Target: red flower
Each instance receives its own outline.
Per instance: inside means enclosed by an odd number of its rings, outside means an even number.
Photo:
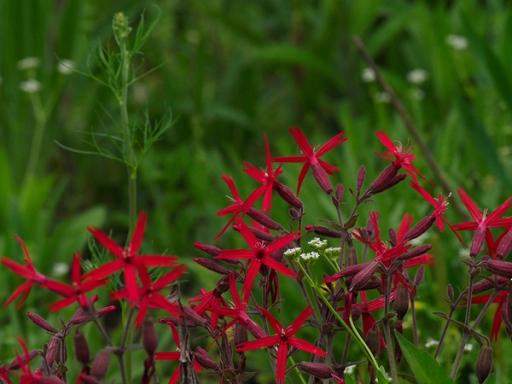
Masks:
[[[1,257],[1,261],[4,265],[15,273],[27,280],[15,290],[4,303],[4,307],[8,305],[21,295],[21,298],[17,304],[17,308],[20,308],[26,300],[34,284],[38,284],[54,292],[60,293],[68,288],[66,285],[57,281],[48,278],[44,275],[37,271],[32,262],[30,255],[26,246],[22,239],[16,235],[16,239],[20,245],[23,252],[25,265],[21,265],[5,257]]]
[[[512,225],[512,217],[501,218],[512,205],[512,197],[510,197],[493,212],[489,214],[485,211],[481,212],[474,202],[461,187],[458,191],[461,200],[472,217],[474,221],[470,222],[465,222],[454,225],[454,230],[468,230],[475,231],[470,251],[471,256],[475,256],[480,252],[484,239],[486,240],[489,249],[493,248],[493,238],[490,229],[493,228],[510,228]]]
[[[400,142],[395,145],[387,135],[381,131],[377,131],[376,135],[379,141],[389,150],[383,154],[380,154],[381,157],[389,161],[392,161],[393,165],[398,168],[403,168],[411,177],[415,181],[417,180],[417,176],[424,177],[419,171],[412,163],[415,157],[408,147],[403,148]]]
[[[215,309],[219,307],[226,306],[226,304],[222,297],[222,295],[225,291],[218,286],[214,289],[212,291],[208,291],[203,288],[200,289],[201,294],[189,300],[192,303],[199,303],[192,308],[199,315],[201,315],[207,311],[211,311],[211,317],[210,321],[212,328],[217,328],[217,324],[219,316],[219,314]]]
[[[237,352],[244,352],[260,348],[277,347],[276,380],[276,384],[284,384],[285,380],[286,368],[289,349],[293,347],[321,357],[326,357],[327,353],[314,345],[302,339],[297,338],[295,335],[301,328],[306,320],[310,317],[313,312],[312,308],[308,306],[293,322],[290,326],[284,328],[273,315],[263,308],[259,307],[260,311],[268,321],[270,325],[277,334],[263,337],[253,341],[245,342],[237,346]]]
[[[216,235],[215,240],[219,239],[234,221],[239,218],[248,213],[248,212],[261,195],[265,192],[265,186],[263,185],[259,187],[249,195],[249,196],[246,200],[242,200],[233,179],[227,175],[223,175],[222,177],[230,190],[232,195],[233,204],[218,211],[217,214],[219,216],[232,215],[230,219],[218,234]]]
[[[266,245],[257,239],[245,223],[239,221],[239,229],[246,243],[252,248],[249,250],[244,249],[226,250],[222,250],[219,255],[214,258],[224,260],[249,260],[248,266],[242,290],[244,297],[249,297],[255,279],[260,270],[261,266],[264,265],[281,273],[292,278],[297,278],[297,273],[282,264],[272,257],[273,253],[283,248],[293,241],[301,237],[299,232],[294,232],[280,237],[274,240],[270,243]]]
[[[162,309],[175,316],[179,315],[181,311],[178,305],[169,301],[166,297],[159,292],[180,277],[187,269],[185,265],[180,265],[164,275],[152,283],[149,273],[144,269],[139,269],[139,276],[142,282],[142,287],[139,292],[140,302],[138,303],[139,311],[135,321],[136,326],[139,327],[143,324],[148,308],[158,309]],[[125,288],[116,292],[112,293],[111,298],[119,300],[124,299],[128,299],[128,292]]]
[[[262,212],[270,211],[271,207],[273,190],[276,183],[278,175],[282,173],[281,165],[274,171],[272,164],[272,159],[269,145],[268,140],[266,134],[264,137],[265,142],[266,156],[266,170],[261,170],[255,167],[249,163],[245,162],[246,168],[245,166],[244,172],[248,174],[252,178],[262,184],[264,190],[263,195]]]
[[[339,133],[330,139],[315,151],[300,128],[290,128],[290,131],[301,151],[303,155],[279,157],[272,159],[276,162],[295,163],[304,163],[298,179],[297,193],[299,193],[301,186],[310,167],[313,171],[313,175],[321,187],[329,194],[332,190],[329,179],[327,175],[338,171],[337,167],[322,160],[321,157],[333,149],[347,140],[344,136],[344,132]]]
[[[444,216],[448,205],[448,202],[444,196],[440,194],[436,199],[431,195],[417,183],[413,181],[411,184],[411,187],[421,194],[424,200],[428,202],[434,209],[432,215],[434,216],[438,229],[442,232],[444,229],[444,223],[447,223],[449,225]]]
[[[76,253],[73,257],[73,259],[71,272],[72,286],[65,285],[66,288],[61,290],[59,293],[66,297],[54,303],[50,307],[50,311],[58,311],[76,302],[78,302],[82,308],[86,309],[89,305],[89,301],[84,293],[86,293],[107,283],[107,279],[90,280],[83,282],[81,281],[80,254]]]
[[[179,350],[181,346],[179,335],[177,330],[173,323],[167,323],[171,330],[173,337],[175,343],[178,350],[177,352],[155,352],[155,360],[179,361],[181,353]],[[169,380],[169,384],[177,384],[180,379],[180,365],[175,371],[174,371]],[[200,372],[202,368],[197,361],[193,359],[192,365],[195,372]]]
[[[116,257],[116,260],[107,263],[92,271],[87,273],[82,277],[94,280],[102,279],[122,269],[124,273],[125,285],[128,300],[132,303],[138,302],[139,296],[139,290],[137,282],[137,271],[147,267],[168,266],[174,266],[176,258],[174,256],[154,255],[140,255],[139,252],[142,243],[147,217],[142,211],[139,215],[130,243],[124,248],[116,243],[107,235],[99,229],[89,227],[88,230],[110,253]]]

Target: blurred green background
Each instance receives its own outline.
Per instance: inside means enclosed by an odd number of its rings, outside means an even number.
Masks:
[[[118,124],[118,109],[109,91],[93,80],[69,69],[68,59],[77,70],[98,74],[97,49],[111,40],[111,22],[114,12],[124,11],[135,25],[144,10],[147,21],[161,16],[136,63],[138,74],[156,68],[130,88],[130,120],[142,124],[146,114],[156,121],[172,112],[173,125],[142,160],[139,182],[139,207],[149,213],[146,249],[177,254],[187,263],[199,253],[190,245],[195,241],[210,242],[224,223],[214,213],[226,204],[227,190],[219,175],[231,173],[245,196],[255,185],[242,173],[243,159],[263,167],[263,133],[268,133],[274,155],[296,154],[296,147],[288,132],[288,126],[301,126],[313,143],[319,143],[343,129],[350,140],[326,158],[342,168],[334,180],[353,185],[358,167],[365,163],[369,177],[374,177],[386,164],[374,154],[382,149],[373,132],[384,129],[393,139],[414,145],[405,127],[352,43],[353,36],[360,36],[408,110],[453,188],[464,187],[482,207],[493,209],[510,193],[512,182],[512,10],[507,1],[350,1],[346,0],[234,1],[221,0],[157,1],[26,1],[0,0],[0,253],[19,260],[22,255],[13,237],[17,233],[24,238],[40,271],[61,279],[72,253],[87,247],[86,225],[102,226],[123,242],[127,227],[126,171],[121,163],[68,151],[63,146],[89,151],[93,132],[110,133]],[[444,299],[447,280],[460,288],[465,281],[458,246],[448,232],[431,236],[437,260],[420,292],[421,341],[438,337],[441,323],[431,312],[446,309]],[[47,296],[35,291],[20,312],[12,306],[0,313],[0,360],[13,355],[16,334],[23,334],[34,347],[47,339],[25,320],[24,311],[34,309],[45,316]],[[379,209],[383,227],[395,226],[406,210],[418,218],[430,209],[404,184],[376,199],[371,209]],[[302,192],[309,220],[334,218],[327,201],[309,176]],[[497,368],[489,382],[505,383],[512,370],[509,343],[504,335],[497,347]],[[194,295],[200,286],[213,286],[216,276],[192,266],[186,291]],[[2,300],[19,284],[20,279],[2,269],[0,273]],[[283,179],[294,188],[298,167],[288,165]],[[429,180],[433,177],[417,149],[418,165]],[[236,234],[221,239],[222,247],[240,243]],[[287,219],[284,204],[273,209],[276,218]],[[467,354],[468,364],[477,357],[475,352]],[[448,217],[454,221],[462,219],[452,212]],[[288,313],[282,317],[291,320],[297,313]],[[40,134],[40,152],[34,148]],[[476,378],[464,375],[465,383]],[[171,348],[167,339],[161,348]]]

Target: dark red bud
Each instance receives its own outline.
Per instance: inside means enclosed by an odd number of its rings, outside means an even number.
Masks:
[[[256,322],[249,318],[249,319],[244,322],[244,324],[249,332],[254,335],[256,339],[262,338],[267,336],[265,332]]]
[[[420,285],[423,282],[424,278],[425,269],[424,266],[420,266],[418,269],[414,278],[414,284],[416,287]]]
[[[332,368],[328,365],[323,363],[307,362],[302,362],[297,365],[300,370],[304,372],[317,378],[324,379],[328,379],[332,377],[333,372]]]
[[[48,344],[45,356],[45,359],[47,363],[50,367],[55,363],[60,363],[61,361],[60,354],[61,348],[62,338],[60,334],[53,335]]]
[[[407,313],[409,306],[409,294],[407,288],[401,284],[397,287],[396,297],[393,303],[393,307],[399,319],[403,319]]]
[[[285,185],[278,182],[277,181],[274,185],[278,193],[283,199],[285,201],[292,206],[298,209],[302,210],[303,205],[302,201],[298,198],[292,190]]]
[[[479,383],[482,384],[486,379],[489,375],[491,371],[493,363],[493,352],[491,347],[485,345],[481,348],[476,365],[476,373]]]
[[[507,331],[510,337],[512,334],[512,295],[508,294],[504,303],[502,306],[501,315]]]
[[[372,190],[372,194],[377,194],[391,188],[401,182],[405,179],[407,175],[405,174],[401,174],[397,175],[386,184],[383,185],[379,188],[374,187]]]
[[[327,194],[331,194],[333,190],[333,189],[329,176],[319,163],[317,164],[312,164],[311,167],[313,174],[314,177],[317,182],[320,186]]]
[[[485,234],[486,232],[485,228],[477,228],[474,234],[472,243],[470,249],[470,255],[471,257],[475,257],[480,251],[482,247],[483,243],[485,239]]]
[[[107,372],[109,365],[110,361],[111,353],[108,349],[104,349],[98,353],[95,358],[92,364],[90,374],[92,376],[96,379],[100,381],[104,378]]]
[[[290,207],[288,211],[289,215],[290,215],[291,219],[297,221],[301,219],[303,215],[303,213],[302,209],[298,209],[294,207]]]
[[[357,195],[359,195],[361,190],[363,186],[366,175],[366,168],[363,166],[362,165],[359,169],[357,178],[356,191]]]
[[[28,312],[27,315],[30,320],[35,324],[41,328],[53,334],[58,332],[59,331],[55,328],[43,318],[39,315],[33,312]]]
[[[143,324],[143,345],[145,350],[148,355],[152,356],[156,350],[158,345],[158,339],[155,330],[154,325],[152,321],[146,319]]]
[[[379,262],[370,262],[360,271],[356,274],[352,280],[350,288],[351,292],[360,290],[363,287],[369,282],[379,267]]]
[[[90,358],[90,353],[88,345],[84,335],[77,329],[74,336],[74,344],[75,356],[78,361],[84,366],[89,364]]]
[[[405,234],[405,240],[409,241],[416,238],[420,236],[428,230],[432,225],[435,221],[435,216],[433,215],[428,215],[420,220],[418,223]]]
[[[193,261],[202,266],[208,269],[217,273],[226,275],[230,273],[230,270],[220,265],[219,263],[212,259],[202,258],[193,258]]]
[[[336,238],[341,238],[342,234],[340,231],[337,231],[326,227],[320,226],[308,225],[304,228],[308,231],[312,231],[316,234],[327,237]]]
[[[77,310],[69,322],[71,324],[78,325],[86,323],[94,320],[94,316],[99,317],[116,310],[116,307],[113,305],[109,305],[111,306],[104,307],[96,311],[95,310],[95,315],[85,312],[81,307]]]
[[[343,200],[344,194],[344,185],[342,184],[337,184],[334,195],[332,197],[333,204],[337,207],[339,207]]]
[[[382,188],[391,182],[398,172],[399,168],[392,164],[383,170],[371,184],[368,190],[368,193],[376,193],[375,190],[382,191]]]
[[[194,353],[195,359],[203,368],[214,370],[218,372],[219,368],[217,364],[216,364],[214,360],[209,357],[207,351],[200,347],[197,347]]]
[[[501,239],[498,245],[497,249],[496,254],[498,258],[502,259],[508,255],[512,250],[512,227],[510,227],[510,228]]]
[[[260,211],[254,208],[250,208],[247,213],[250,217],[260,224],[267,228],[274,230],[278,230],[282,229],[282,226],[267,215]]]
[[[204,244],[199,242],[195,242],[193,245],[198,249],[210,255],[211,256],[217,256],[222,250],[218,247],[212,245]]]
[[[454,289],[452,285],[450,284],[448,284],[447,289],[447,295],[448,299],[450,302],[451,304],[454,300]]]
[[[39,384],[64,384],[64,381],[63,381],[58,377],[54,375],[50,375],[52,376],[43,376],[36,379],[38,380],[34,382],[36,382]]]
[[[79,378],[78,382],[82,384],[101,384],[101,382],[93,377],[85,373],[81,373],[79,376]]]
[[[428,244],[426,245],[422,245],[409,250],[402,254],[399,258],[401,260],[405,260],[422,255],[431,250],[432,246]]]
[[[483,262],[483,266],[488,270],[493,273],[507,278],[512,278],[512,262],[508,262],[500,260],[494,260],[490,259]]]

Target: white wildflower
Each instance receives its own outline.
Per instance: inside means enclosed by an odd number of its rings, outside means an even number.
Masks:
[[[407,73],[407,79],[410,83],[415,84],[421,84],[425,82],[428,76],[426,71],[421,68],[417,68],[412,70]]]
[[[68,75],[74,72],[75,68],[75,63],[71,60],[67,59],[63,59],[58,62],[57,69],[59,73],[64,75]]]
[[[425,344],[426,349],[427,348],[430,348],[435,347],[439,345],[439,341],[431,338],[429,338]]]
[[[300,254],[302,250],[300,247],[293,247],[295,248],[290,248],[284,251],[284,255],[288,257],[292,257],[296,256]]]
[[[459,35],[451,34],[446,36],[446,43],[456,50],[465,50],[468,46],[468,42],[466,38],[466,37]]]
[[[308,242],[309,245],[317,249],[321,249],[325,247],[327,245],[327,241],[325,240],[321,240],[320,238],[316,237],[314,238]]]
[[[306,261],[308,260],[317,259],[321,256],[320,255],[318,252],[312,251],[313,252],[303,253],[299,256],[304,260]]]
[[[430,239],[430,233],[428,232],[426,232],[416,238],[409,241],[409,245],[410,244],[414,246],[422,245],[429,237]]]
[[[29,70],[34,69],[38,67],[40,63],[40,59],[36,57],[27,57],[18,61],[17,66],[18,70]]]
[[[362,80],[367,83],[375,81],[376,77],[375,72],[372,68],[368,67],[366,68],[364,68],[361,74]]]
[[[346,366],[343,373],[345,374],[343,375],[352,375],[354,373],[356,366],[357,365],[354,364]]]
[[[66,275],[69,271],[69,267],[66,263],[60,262],[58,262],[54,264],[52,268],[52,275],[56,277],[61,277]]]
[[[473,351],[474,347],[474,345],[470,343],[466,344],[465,343],[464,350],[465,352],[469,352]]]
[[[20,83],[20,88],[23,92],[31,94],[32,93],[36,93],[40,91],[41,87],[41,83],[38,81],[34,79],[29,79]]]
[[[330,248],[326,248],[324,252],[329,256],[338,256],[341,251],[341,247],[328,247]]]
[[[389,103],[390,101],[390,97],[388,93],[386,92],[379,92],[375,94],[375,101],[378,103]]]

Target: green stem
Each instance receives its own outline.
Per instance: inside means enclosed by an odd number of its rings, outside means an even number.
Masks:
[[[307,384],[306,380],[303,377],[293,357],[294,356],[290,356],[290,359],[296,371],[298,376],[303,384]]]
[[[392,382],[396,384],[398,383],[398,376],[396,363],[394,349],[390,320],[389,316],[389,306],[392,276],[388,274],[386,277],[386,286],[384,303],[384,334],[385,338],[387,355],[392,378]]]

